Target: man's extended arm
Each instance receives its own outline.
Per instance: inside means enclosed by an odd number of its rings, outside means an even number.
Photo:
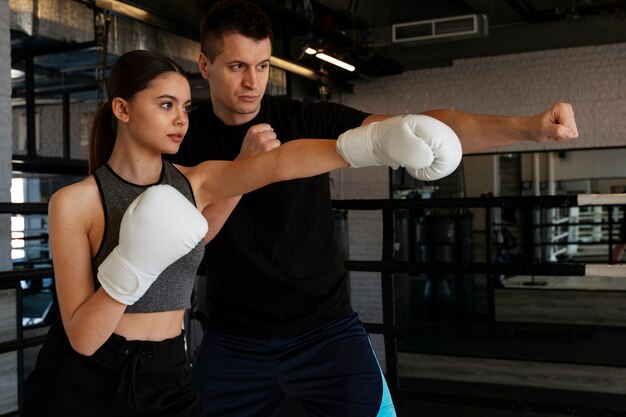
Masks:
[[[448,109],[432,110],[423,113],[439,120],[451,127],[460,138],[464,154],[489,150],[523,141],[545,142],[550,140],[563,141],[573,140],[579,136],[572,107],[569,103],[560,102],[554,104],[542,112],[533,116],[519,117],[477,114]],[[363,124],[386,119],[391,116],[379,115],[371,115],[364,120]]]

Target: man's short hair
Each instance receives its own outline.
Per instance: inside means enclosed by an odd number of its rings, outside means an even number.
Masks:
[[[231,34],[239,34],[248,38],[256,40],[270,39],[271,42],[273,36],[271,23],[266,13],[256,4],[250,1],[244,0],[220,0],[212,5],[211,7],[203,17],[201,24],[201,50],[208,58],[212,63],[222,51],[222,40],[223,36]]]

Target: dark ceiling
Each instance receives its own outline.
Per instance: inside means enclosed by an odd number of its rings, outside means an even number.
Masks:
[[[621,42],[626,42],[626,1],[608,0],[256,0],[268,14],[274,26],[274,56],[292,60],[329,76],[331,82],[346,83],[359,77],[381,77],[416,69],[451,65],[454,59]],[[48,55],[35,62],[38,96],[49,86],[52,92],[75,84],[73,98],[82,90],[94,90],[93,64],[97,61],[94,45],[68,45],[49,40],[34,39],[12,32],[12,68],[23,69],[26,56]],[[95,8],[124,3],[143,10],[141,21],[197,41],[201,16],[215,0],[73,0]],[[456,17],[465,15],[486,16],[486,30],[478,36],[433,37],[426,40],[398,43],[391,41],[392,24]],[[306,46],[313,46],[353,64],[358,69],[353,73],[349,73],[302,53]],[[26,84],[14,79],[14,98],[25,94]],[[56,47],[60,53],[51,56]],[[79,68],[74,73],[67,68]]]
[[[275,54],[296,61],[302,54],[302,49],[306,44],[314,43],[356,65],[358,74],[368,76],[382,76],[419,68],[450,65],[453,59],[538,50],[600,44],[626,41],[626,1],[607,0],[257,0],[270,16],[275,28]],[[452,17],[473,14],[486,15],[488,34],[471,38],[443,38],[420,42],[392,43],[389,35],[392,24]],[[214,2],[209,0],[188,0],[182,8],[180,0],[126,0],[124,1],[171,20],[173,29],[191,37],[197,36],[200,16]]]

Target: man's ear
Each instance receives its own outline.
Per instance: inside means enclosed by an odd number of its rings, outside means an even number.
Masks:
[[[125,123],[129,121],[128,101],[119,97],[117,97],[112,100],[112,110],[113,114],[120,122]]]
[[[201,53],[198,60],[198,67],[201,74],[204,79],[208,81],[209,77],[209,60],[204,53]]]

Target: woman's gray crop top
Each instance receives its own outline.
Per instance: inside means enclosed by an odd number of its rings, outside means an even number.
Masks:
[[[204,242],[200,242],[197,247],[165,269],[142,297],[135,304],[127,306],[126,313],[144,313],[177,310],[190,308],[192,291],[198,267],[203,257],[205,247]],[[103,240],[93,260],[93,271],[95,287],[99,288],[100,284],[97,278],[97,268],[118,244],[120,223],[127,208],[133,200],[150,186],[141,186],[130,183],[118,176],[107,164],[95,170],[94,176],[100,192],[105,214],[105,226]],[[170,185],[179,191],[195,206],[195,199],[190,185],[186,177],[169,162],[163,160],[163,167],[159,181],[152,185],[165,184]]]

